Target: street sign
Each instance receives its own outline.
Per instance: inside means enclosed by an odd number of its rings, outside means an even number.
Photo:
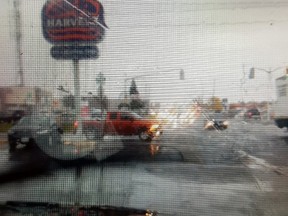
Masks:
[[[99,57],[98,48],[95,46],[53,46],[50,51],[52,57],[58,60],[69,60],[73,59],[76,60],[85,59],[89,59],[93,58],[95,59]]]
[[[42,12],[42,28],[45,39],[51,43],[55,44],[59,43],[67,45],[67,44],[82,43],[95,43],[99,42],[103,39],[105,30],[107,27],[104,21],[104,10],[102,4],[96,0],[48,0],[43,7]]]

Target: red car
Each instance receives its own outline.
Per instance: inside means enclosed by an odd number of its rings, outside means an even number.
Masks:
[[[138,135],[141,140],[147,141],[151,141],[154,137],[161,136],[162,132],[160,124],[154,120],[146,119],[142,117],[135,113],[126,111],[118,111],[114,112],[106,112],[101,119],[101,113],[95,114],[91,114],[92,117],[90,119],[82,118],[83,131],[88,139],[98,139],[103,138],[104,135],[118,135],[127,136]]]

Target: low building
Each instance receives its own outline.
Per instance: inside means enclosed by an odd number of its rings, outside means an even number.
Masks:
[[[42,89],[38,87],[0,87],[0,110],[3,111],[17,109],[24,109],[31,108],[46,107],[46,108],[50,106],[52,97],[52,93],[46,90]]]

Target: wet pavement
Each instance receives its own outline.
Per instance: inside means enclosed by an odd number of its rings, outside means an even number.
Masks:
[[[253,123],[232,122],[229,130],[220,132],[214,131],[204,131],[200,126],[202,121],[199,121],[199,125],[195,124],[189,127],[181,127],[171,130],[159,139],[148,143],[140,141],[137,137],[125,138],[121,137],[105,138],[101,144],[111,144],[108,152],[114,153],[108,156],[106,151],[102,151],[104,160],[99,161],[94,156],[106,148],[98,148],[98,152],[92,151],[85,157],[70,161],[55,159],[37,149],[22,149],[12,154],[8,154],[8,149],[2,148],[0,152],[1,156],[0,165],[1,174],[0,195],[0,201],[13,200],[87,204],[92,205],[109,205],[158,210],[163,215],[286,215],[287,211],[288,193],[286,170],[287,170],[287,159],[281,158],[288,149],[285,132],[277,129],[272,125],[257,125],[257,129],[253,130]],[[115,143],[121,143],[122,147],[115,154],[111,149]],[[279,168],[282,172],[274,172]]]

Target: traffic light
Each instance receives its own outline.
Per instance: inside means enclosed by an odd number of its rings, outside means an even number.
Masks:
[[[185,79],[184,74],[184,70],[182,68],[180,71],[180,80],[184,80]]]
[[[253,68],[250,69],[249,79],[254,79],[255,75],[255,69]]]

